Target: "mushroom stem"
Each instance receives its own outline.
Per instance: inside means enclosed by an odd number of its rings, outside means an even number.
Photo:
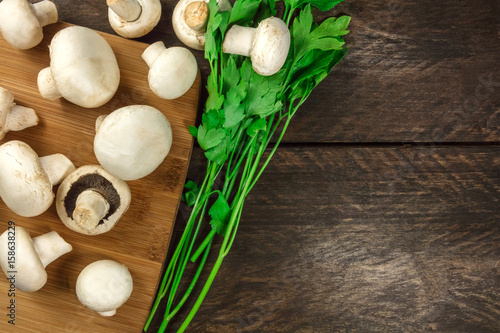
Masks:
[[[141,6],[137,0],[107,0],[107,4],[119,17],[128,22],[132,22],[138,19],[141,14],[142,10]]]
[[[72,172],[76,169],[72,162],[65,156],[61,154],[53,154],[48,156],[40,157],[39,159],[46,174],[48,175],[49,181],[52,185],[57,185]]]
[[[102,115],[100,116],[96,119],[96,122],[95,127],[96,133],[98,131],[102,123],[107,116],[108,115]]]
[[[40,71],[37,78],[37,82],[39,91],[42,97],[51,101],[55,100],[62,97],[59,91],[54,79],[52,75],[51,68],[47,67]]]
[[[6,125],[4,131],[19,131],[24,129],[30,127],[37,125],[39,121],[39,119],[33,109],[17,105],[14,105],[11,109],[10,113],[7,117]]]
[[[193,1],[187,5],[184,14],[184,19],[188,27],[196,31],[205,31],[208,15],[208,9],[207,4],[203,1]]]
[[[40,2],[33,4],[32,5],[33,10],[41,26],[43,27],[50,24],[56,23],[58,20],[58,14],[57,9],[54,3],[48,0],[45,0]]]
[[[51,263],[61,256],[71,251],[73,247],[68,243],[57,233],[57,232],[54,231],[41,235],[32,239],[33,244],[38,255],[44,267],[48,266]]]
[[[88,189],[80,193],[76,201],[75,208],[73,215],[73,219],[77,225],[86,230],[90,231],[95,229],[100,221],[104,218],[110,209],[110,205],[104,196],[92,189]]]
[[[99,312],[97,313],[100,314],[102,316],[108,317],[113,316],[116,314],[116,309],[114,310]]]
[[[236,54],[248,57],[250,56],[252,50],[254,37],[256,32],[256,28],[233,25],[227,33],[223,43],[223,53]]]
[[[142,57],[149,67],[151,67],[157,58],[166,48],[163,42],[159,41],[152,44],[143,52]]]

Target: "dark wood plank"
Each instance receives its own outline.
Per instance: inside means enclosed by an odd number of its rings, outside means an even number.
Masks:
[[[190,328],[190,332],[460,332],[498,332],[500,328],[500,167],[499,148],[466,147],[362,148],[294,148],[282,147],[247,200],[242,220],[234,246],[223,265],[205,302]],[[203,166],[198,149],[191,160],[190,175],[200,175]],[[183,208],[178,216],[188,214]]]
[[[500,29],[500,2],[486,0],[470,1],[463,0],[438,2],[430,0],[416,1],[344,1],[332,12],[317,16],[319,20],[331,15],[346,14],[352,16],[351,33],[346,39],[351,48],[347,57],[319,87],[297,115],[285,140],[291,142],[462,142],[499,141],[500,109],[500,37],[497,33]],[[107,20],[107,9],[104,1],[92,0],[77,1],[54,0],[60,10],[60,19],[114,34]],[[171,16],[176,0],[163,0],[163,15],[159,24],[151,33],[138,40],[151,43],[162,39],[168,46],[181,45],[171,27]],[[208,66],[201,51],[194,51],[205,79],[208,74]]]

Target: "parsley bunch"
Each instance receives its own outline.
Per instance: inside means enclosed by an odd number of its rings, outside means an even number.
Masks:
[[[275,0],[236,0],[231,11],[219,11],[217,0],[210,0],[205,49],[205,57],[210,65],[211,72],[207,80],[208,96],[200,126],[188,128],[206,154],[207,161],[206,173],[201,185],[190,181],[185,186],[184,201],[193,208],[182,235],[169,262],[145,328],[147,330],[161,300],[167,296],[167,304],[160,332],[164,332],[168,324],[187,300],[196,285],[204,267],[216,234],[224,237],[215,263],[194,305],[180,327],[180,333],[185,330],[201,305],[223,261],[233,244],[240,220],[245,199],[265,169],[279,145],[293,116],[318,84],[324,79],[347,52],[342,36],[348,33],[347,28],[351,17],[345,16],[328,18],[318,25],[313,21],[312,6],[324,11],[331,9],[343,0],[284,0],[283,20],[290,27],[291,43],[288,57],[282,69],[272,76],[262,76],[253,71],[250,59],[241,56],[224,54],[221,49],[226,31],[234,24],[256,27],[262,19],[277,15]],[[179,288],[189,261],[196,271],[187,289],[180,293]],[[212,231],[201,240],[202,224],[208,221]],[[223,185],[215,187],[215,182],[220,177]]]

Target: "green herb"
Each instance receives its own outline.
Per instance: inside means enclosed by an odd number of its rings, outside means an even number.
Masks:
[[[285,0],[283,19],[290,27],[291,47],[287,60],[279,72],[271,76],[259,76],[252,68],[250,59],[222,53],[222,45],[226,31],[232,24],[255,26],[263,19],[276,15],[275,0],[236,0],[231,13],[218,11],[217,1],[210,0],[205,49],[205,57],[210,64],[211,72],[207,79],[208,96],[200,126],[188,128],[206,154],[207,161],[206,174],[200,186],[189,180],[185,186],[184,201],[193,208],[182,235],[171,257],[145,328],[147,330],[162,299],[166,298],[166,310],[159,332],[164,332],[171,321],[190,296],[203,270],[215,236],[222,235],[222,241],[216,261],[193,306],[179,329],[183,333],[201,305],[223,261],[232,246],[240,221],[245,199],[265,169],[279,145],[293,116],[318,84],[324,79],[347,52],[342,36],[348,33],[349,17],[329,18],[318,25],[313,20],[312,7],[326,11],[342,1],[314,0]],[[195,272],[188,287],[180,292],[179,287],[188,263]],[[212,230],[202,238],[200,232],[207,220]],[[222,179],[222,185],[214,186],[217,178]]]

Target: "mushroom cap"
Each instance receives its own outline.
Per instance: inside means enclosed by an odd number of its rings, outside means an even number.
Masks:
[[[31,217],[39,215],[46,211],[53,202],[54,194],[52,191],[52,185],[35,151],[27,144],[20,141],[15,140],[4,143],[0,147],[0,196],[9,209],[21,216],[27,217]]]
[[[83,269],[79,275],[76,282],[76,293],[80,302],[92,310],[99,312],[106,312],[115,310],[124,304],[130,296],[133,290],[133,282],[132,277],[126,266],[113,260],[100,260],[90,264]]]
[[[125,38],[137,38],[145,35],[151,31],[159,22],[161,15],[162,9],[160,0],[136,0],[142,8],[141,14],[138,19],[132,22],[129,22],[123,19],[119,16],[110,8],[108,8],[108,18],[111,26],[116,33]]]
[[[185,94],[193,84],[196,79],[198,71],[198,67],[196,59],[190,50],[183,47],[171,47],[166,49],[158,56],[149,70],[148,79],[151,90],[158,96],[165,99],[175,99]]]
[[[260,22],[256,30],[251,53],[250,54],[253,68],[258,74],[267,76],[272,75],[279,71],[285,63],[290,47],[290,33],[286,24],[281,19],[274,17],[270,17]]]
[[[50,67],[53,78],[61,95],[70,102],[86,108],[93,108],[101,106],[109,101],[117,91],[120,79],[120,72],[114,52],[105,39],[92,29],[78,26],[72,26],[60,30],[53,38],[50,45]]]
[[[94,152],[100,164],[110,173],[123,180],[133,180],[141,178],[153,172],[163,161],[168,154],[172,143],[172,132],[170,124],[165,115],[155,108],[147,105],[133,105],[121,108],[106,116],[101,122],[94,139]]]
[[[83,234],[92,235],[98,235],[111,230],[121,217],[129,208],[131,200],[131,195],[129,187],[126,182],[112,175],[106,171],[99,165],[87,165],[77,169],[67,176],[59,186],[56,197],[56,208],[58,215],[61,220],[69,229]],[[94,188],[107,199],[110,204],[110,209],[108,213],[100,222],[95,229],[90,231],[82,228],[74,221],[72,217],[78,195],[88,188]]]
[[[5,134],[4,127],[7,121],[7,118],[11,110],[11,108],[14,104],[14,98],[10,91],[2,87],[0,87],[0,139],[2,139]]]
[[[20,49],[29,49],[39,44],[43,38],[43,32],[42,27],[36,16],[32,6],[27,0],[3,0],[0,4],[0,31],[9,44]]]
[[[0,237],[0,264],[7,277],[14,274],[8,272],[15,271],[15,284],[17,289],[27,292],[33,292],[42,288],[45,284],[47,280],[47,275],[44,267],[36,251],[28,231],[24,228],[16,225],[15,230],[16,252],[15,267],[9,267],[8,260],[9,255],[8,254],[9,230],[6,230]]]
[[[196,1],[201,1],[199,0],[180,0],[175,7],[172,16],[172,23],[173,29],[176,35],[182,43],[191,48],[198,50],[203,50],[205,45],[205,31],[198,31],[192,28],[186,23],[185,18],[186,9],[189,4]]]

